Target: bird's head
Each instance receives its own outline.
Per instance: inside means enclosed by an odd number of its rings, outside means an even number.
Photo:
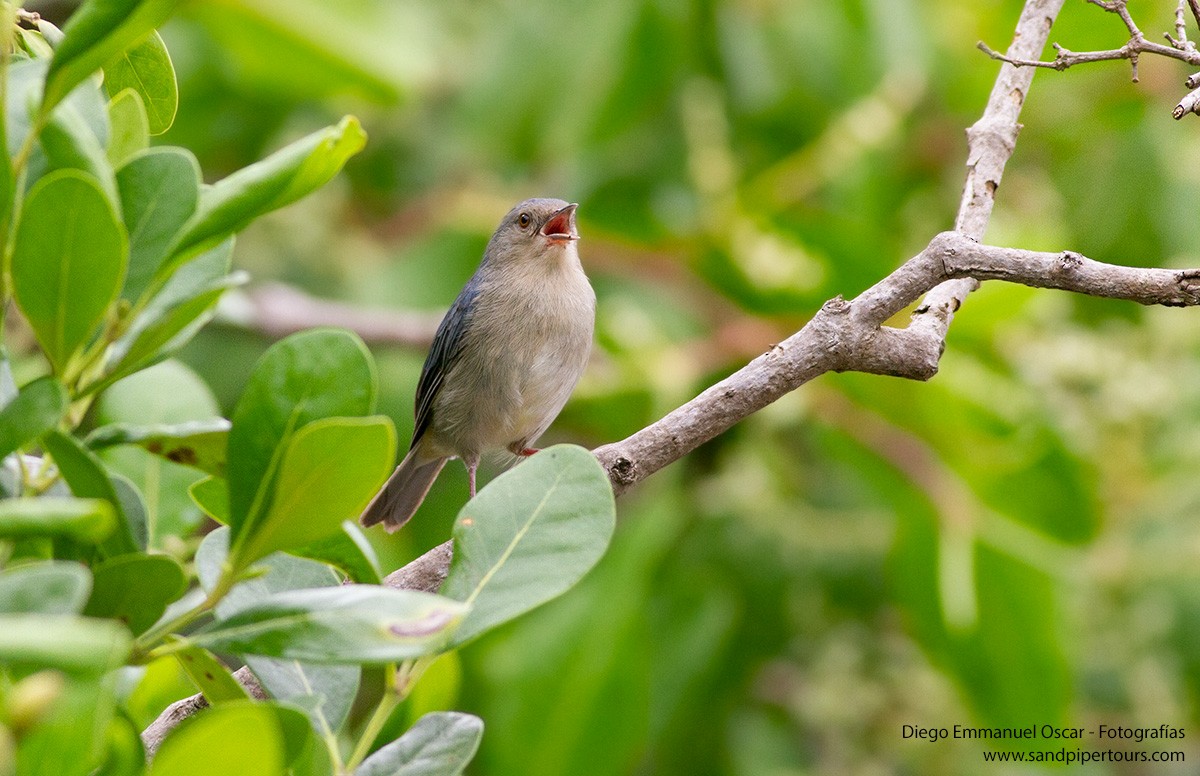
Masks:
[[[532,198],[517,204],[502,220],[488,245],[486,256],[491,261],[544,261],[555,263],[565,260],[578,261],[575,245],[579,238],[575,217],[577,205],[560,199],[544,198]]]

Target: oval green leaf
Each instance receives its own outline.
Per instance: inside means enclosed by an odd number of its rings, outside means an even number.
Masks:
[[[39,135],[40,148],[44,156],[48,171],[73,169],[85,172],[94,178],[115,210],[117,201],[117,192],[113,169],[106,154],[111,138],[107,102],[97,86],[89,84],[78,89],[50,115]]]
[[[164,268],[168,272],[178,263],[234,234],[262,215],[291,203],[324,185],[337,174],[348,159],[364,147],[367,138],[356,118],[347,115],[338,125],[317,131],[289,145],[266,158],[227,177],[204,190],[196,213],[174,243],[172,257]]]
[[[93,776],[144,776],[146,761],[145,749],[140,736],[140,731],[124,708],[118,708],[107,728],[104,745],[105,751],[104,764],[97,770],[93,772]]]
[[[477,752],[484,728],[483,721],[474,715],[456,712],[437,712],[424,715],[400,738],[382,747],[365,760],[355,772],[356,776],[460,776]]]
[[[34,441],[47,431],[57,426],[68,406],[67,390],[54,378],[46,377],[33,381],[21,388],[18,395],[0,409],[0,459]]]
[[[608,546],[615,524],[614,500],[608,477],[590,452],[578,446],[560,445],[543,450],[491,482],[461,510],[454,527],[454,552],[450,571],[440,593],[471,605],[471,611],[453,636],[453,645],[460,645],[494,627],[508,621],[565,592],[595,565]]]
[[[274,551],[287,550],[328,539],[341,531],[341,524],[358,516],[387,477],[395,457],[395,433],[390,418],[376,416],[367,418],[329,418],[311,422],[292,435],[282,459],[268,511],[263,519],[246,525],[234,541],[232,566],[239,570]]]
[[[467,611],[467,605],[434,594],[405,590],[394,590],[371,585],[351,585],[338,587],[287,591],[263,598],[191,637],[192,642],[222,652],[287,658],[316,663],[391,663],[437,653],[445,647],[449,635]]]
[[[188,489],[188,493],[193,503],[207,515],[224,526],[228,526],[229,518],[228,486],[226,480],[210,476],[194,482]]]
[[[149,150],[132,158],[116,172],[116,182],[120,194],[123,217],[129,233],[130,253],[128,275],[121,295],[134,302],[140,297],[165,259],[171,242],[197,208],[201,175],[198,163],[193,155],[183,148],[163,147]],[[228,271],[228,262],[217,262],[221,269],[209,275],[207,280],[223,277]]]
[[[156,455],[176,463],[186,465],[216,476],[224,476],[229,421],[222,418],[213,418],[176,424],[165,424],[138,426],[126,423],[117,423],[98,428],[87,437],[86,443],[91,449],[96,450],[117,445],[137,445]]]
[[[378,560],[374,549],[358,524],[350,519],[342,523],[340,531],[325,539],[289,550],[292,554],[324,562],[342,571],[354,582],[368,584],[381,584],[382,578]]]
[[[149,143],[148,121],[145,107],[139,94],[134,89],[124,89],[111,98],[108,104],[108,114],[110,126],[110,138],[106,153],[110,165],[118,167],[127,161],[133,155],[146,149]]]
[[[34,118],[41,93],[41,86],[49,63],[39,60],[28,59],[12,61],[7,68],[5,98],[5,139],[9,156],[16,156],[33,127]]]
[[[126,268],[126,234],[111,205],[94,179],[78,170],[60,170],[37,181],[26,200],[16,229],[11,268],[14,296],[56,372],[62,373],[72,355],[87,342],[117,294]]]
[[[241,534],[250,530],[267,515],[279,468],[294,434],[309,423],[329,417],[360,417],[373,411],[376,392],[374,365],[362,340],[345,330],[319,329],[292,335],[272,346],[259,361],[233,414],[228,454],[230,501],[230,522],[237,545]]]
[[[178,91],[176,77],[170,56],[158,32],[152,32],[148,37],[125,51],[104,66],[105,85],[110,95],[115,95],[126,89],[132,89],[136,91],[144,105],[148,120],[148,127],[150,135],[159,135],[166,131],[173,123],[178,106]]]
[[[31,613],[54,614],[79,614],[87,600],[91,586],[92,579],[88,568],[77,563],[65,561],[46,561],[12,568],[0,574],[0,613],[8,614]]]
[[[19,765],[15,772],[17,776],[101,776],[105,771],[98,769],[104,759],[106,743],[103,734],[115,710],[114,681],[89,668],[84,672],[76,671],[59,684],[53,700],[39,717],[37,724],[22,731],[19,737],[16,759]],[[43,679],[52,671],[40,674]]]
[[[172,558],[161,555],[129,554],[108,559],[93,567],[94,582],[92,592],[83,613],[88,616],[120,620],[126,624],[135,635],[144,632],[160,618],[168,605],[186,591],[187,579],[181,566]]]
[[[326,730],[339,731],[349,716],[361,681],[361,668],[356,665],[318,665],[296,661],[247,655],[243,658],[270,697],[296,706],[302,709],[318,732]]]
[[[166,358],[187,343],[212,316],[214,306],[227,289],[246,283],[247,275],[239,272],[227,274],[234,242],[230,239],[182,266],[153,297],[123,335],[113,344],[108,353],[108,373],[99,381],[88,386],[86,392],[99,391],[117,380],[144,369]]]
[[[129,654],[131,639],[127,630],[116,622],[68,615],[18,614],[0,615],[0,663],[9,663],[25,667],[50,668],[83,673],[103,673],[122,665]]]
[[[150,770],[150,776],[208,776],[215,773],[224,776],[282,776],[286,771],[286,744],[278,716],[268,704],[230,702],[190,718],[169,734],[156,754]]]
[[[275,553],[261,560],[247,577],[237,583],[216,605],[215,612],[219,619],[224,619],[270,595],[291,590],[337,586],[342,582],[337,574],[325,564],[281,553]],[[206,592],[212,592],[219,580],[228,555],[230,530],[222,526],[204,538],[195,556],[195,565],[201,588]]]
[[[139,548],[136,540],[137,532],[114,483],[104,468],[102,462],[75,437],[58,431],[52,431],[43,436],[42,444],[46,452],[50,454],[73,495],[80,498],[93,498],[105,500],[111,505],[113,514],[119,521],[118,529],[103,543],[102,548],[108,556],[136,552]]]
[[[105,500],[89,498],[40,497],[0,500],[0,537],[7,539],[60,536],[81,542],[98,543],[111,535],[117,527],[117,521],[112,504]]]
[[[40,114],[45,115],[77,85],[125,50],[136,43],[166,21],[180,0],[87,0],[71,16],[63,30],[63,40],[56,46],[46,79]]]
[[[202,693],[207,701],[212,705],[231,701],[246,700],[250,698],[246,688],[237,681],[227,667],[208,651],[199,647],[189,647],[173,653],[184,671]]]

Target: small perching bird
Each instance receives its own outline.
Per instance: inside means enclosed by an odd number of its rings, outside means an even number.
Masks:
[[[414,514],[447,460],[456,457],[465,461],[472,498],[476,491],[476,470],[482,453],[503,448],[520,457],[537,452],[531,447],[562,409],[587,364],[593,338],[595,295],[582,268],[577,250],[576,205],[557,199],[535,198],[519,203],[503,219],[487,245],[481,263],[440,324],[420,375],[415,402],[416,424],[409,452],[360,518],[365,527],[381,522],[390,533],[402,527]]]

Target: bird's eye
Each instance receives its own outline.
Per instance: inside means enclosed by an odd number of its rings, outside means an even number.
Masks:
[[[523,228],[527,228],[531,222],[531,218],[529,214],[524,212],[519,215],[518,220],[519,225]]]

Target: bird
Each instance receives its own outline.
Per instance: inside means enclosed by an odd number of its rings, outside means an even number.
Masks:
[[[504,449],[518,457],[536,454],[535,442],[557,417],[585,370],[592,346],[596,298],[578,255],[577,204],[551,198],[531,198],[517,204],[503,218],[488,243],[478,268],[463,288],[438,327],[421,372],[415,396],[415,426],[409,450],[398,467],[362,513],[360,521],[364,527],[382,522],[388,533],[398,530],[414,515],[446,462],[454,457],[463,460],[468,474],[470,497],[476,496],[476,472],[482,453]]]

